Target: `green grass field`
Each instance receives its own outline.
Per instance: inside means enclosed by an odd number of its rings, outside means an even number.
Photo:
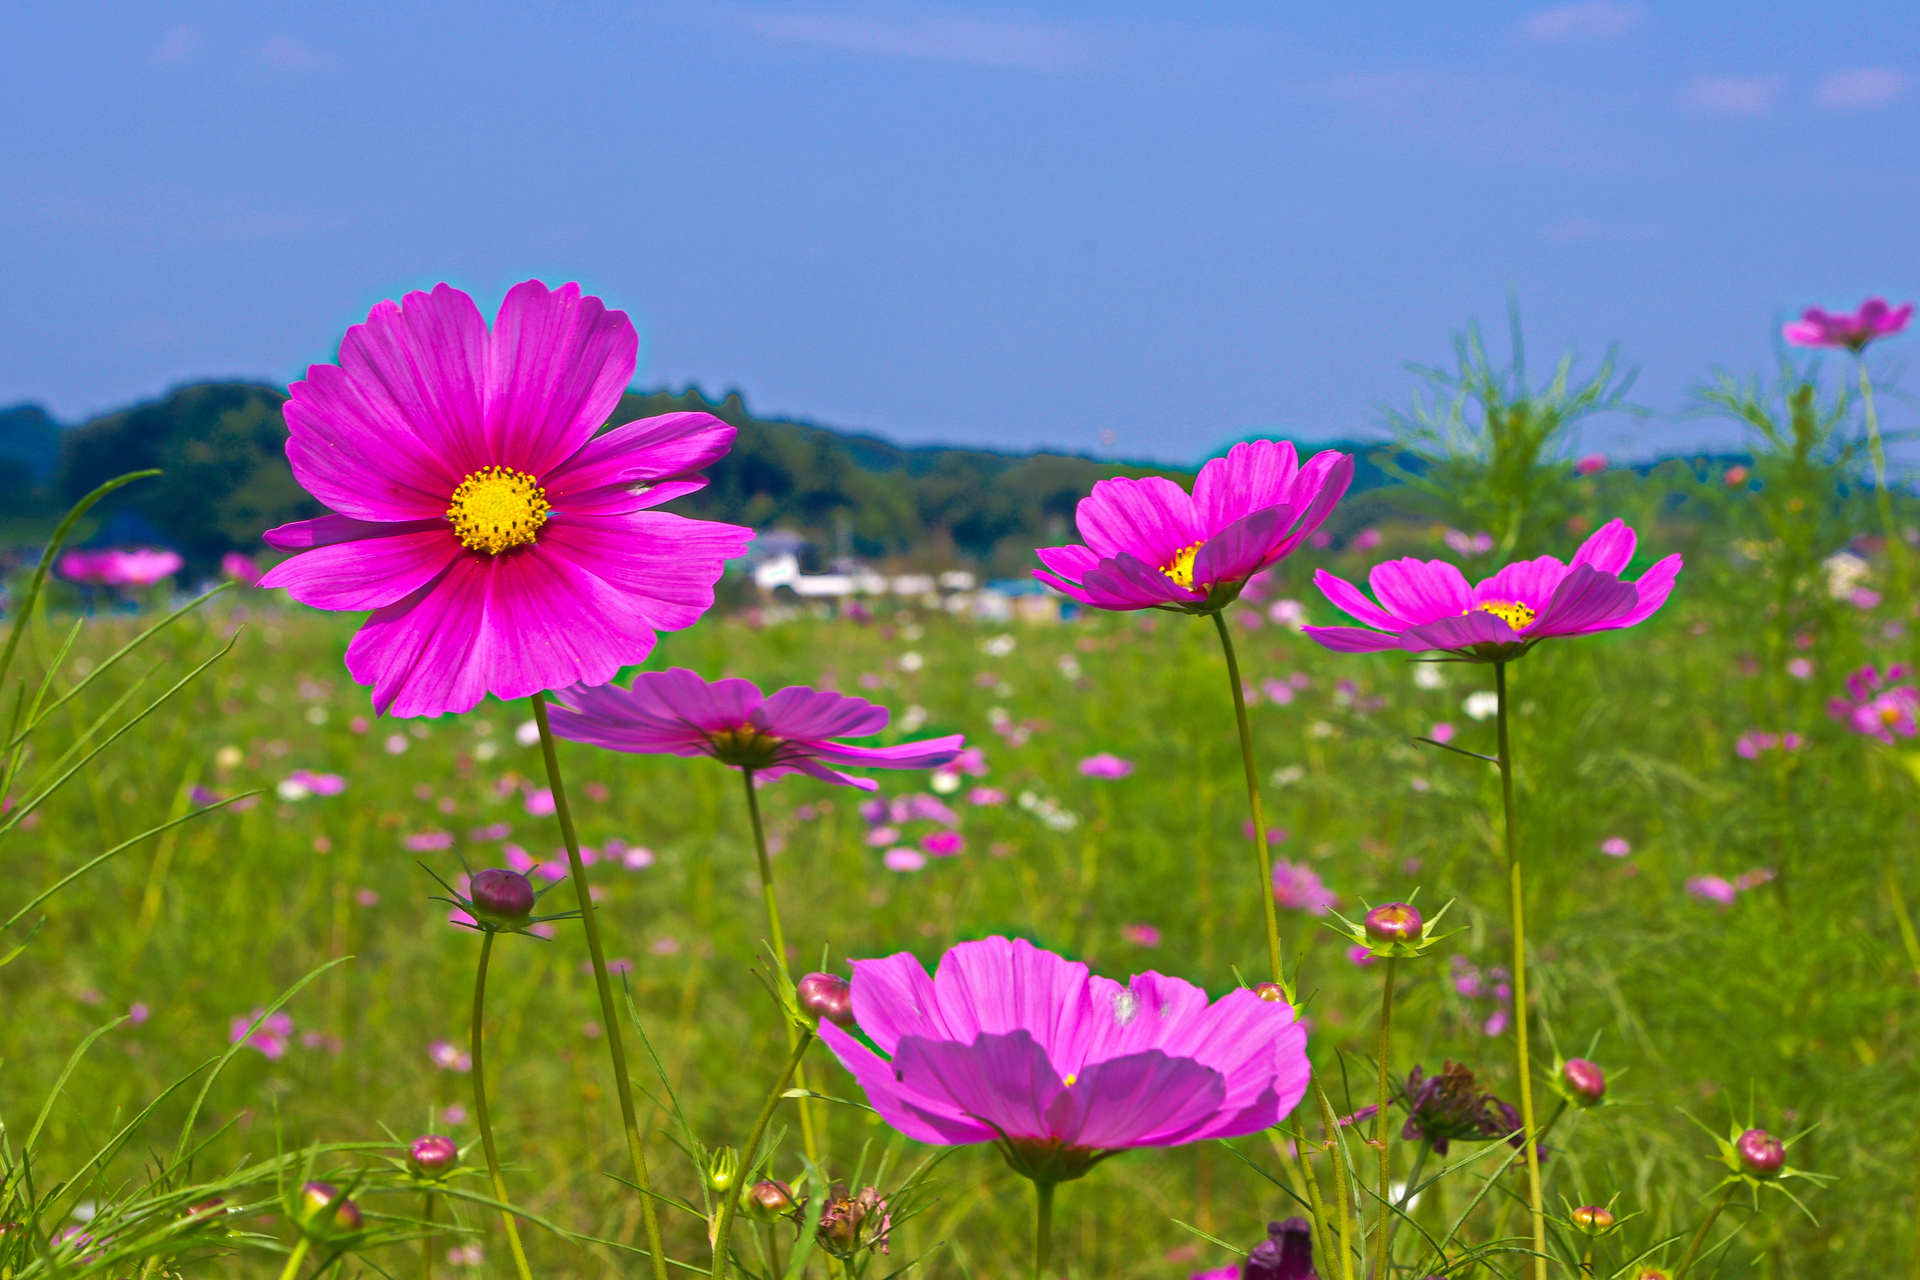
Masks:
[[[1796,1185],[1817,1223],[1772,1194],[1760,1216],[1733,1204],[1714,1235],[1739,1230],[1704,1266],[1776,1277],[1882,1276],[1911,1266],[1916,1165],[1915,972],[1890,910],[1889,867],[1914,895],[1914,785],[1890,756],[1827,718],[1823,705],[1857,664],[1899,658],[1878,614],[1822,603],[1789,634],[1766,575],[1702,538],[1667,610],[1633,632],[1551,643],[1514,666],[1515,743],[1530,894],[1537,1064],[1593,1049],[1619,1105],[1564,1117],[1550,1140],[1548,1207],[1608,1201],[1636,1217],[1599,1249],[1603,1274],[1697,1223],[1719,1173],[1709,1135],[1735,1117],[1802,1138],[1791,1161],[1836,1181]],[[25,768],[32,778],[155,657],[169,680],[237,634],[235,648],[8,835],[7,899],[17,904],[114,843],[187,810],[191,791],[268,790],[252,809],[212,813],[135,846],[45,903],[45,927],[0,975],[0,1114],[15,1149],[76,1043],[138,1003],[149,1015],[104,1034],[69,1078],[36,1148],[42,1179],[67,1175],[149,1099],[229,1045],[230,1025],[327,960],[351,956],[295,998],[283,1057],[242,1050],[207,1099],[203,1169],[314,1142],[375,1141],[439,1129],[472,1140],[470,1075],[431,1056],[436,1040],[465,1049],[477,935],[451,926],[429,874],[501,864],[507,843],[545,861],[560,847],[554,818],[530,813],[526,793],[545,785],[538,749],[517,738],[527,707],[495,704],[439,722],[377,722],[341,664],[354,623],[242,591],[189,616],[58,713]],[[914,607],[864,625],[805,616],[760,626],[720,614],[662,643],[652,664],[867,693],[922,735],[961,731],[985,752],[997,806],[947,794],[967,847],[909,874],[885,869],[853,790],[790,777],[764,790],[786,923],[800,969],[908,949],[931,963],[952,942],[997,932],[1022,935],[1117,977],[1152,968],[1222,991],[1263,975],[1265,945],[1224,661],[1204,619],[1099,615],[1056,626],[979,624]],[[1458,747],[1491,753],[1494,727],[1465,709],[1488,669],[1333,655],[1283,627],[1235,628],[1248,683],[1285,682],[1291,703],[1260,697],[1251,713],[1276,857],[1312,868],[1349,912],[1413,893],[1461,930],[1427,959],[1402,963],[1393,1070],[1462,1060],[1512,1098],[1511,1030],[1488,1034],[1506,936],[1496,774],[1489,765],[1408,742],[1446,721]],[[651,850],[594,866],[604,925],[664,1075],[706,1143],[740,1142],[784,1055],[784,1032],[753,970],[763,924],[740,777],[710,761],[627,757],[562,745],[584,843]],[[548,944],[510,936],[496,948],[489,1005],[489,1083],[514,1200],[581,1235],[634,1243],[640,1231],[579,924],[566,921]],[[1289,1202],[1218,1144],[1115,1158],[1060,1192],[1056,1266],[1072,1277],[1177,1276],[1232,1260],[1179,1221],[1249,1247]],[[934,1173],[932,1208],[898,1227],[874,1278],[915,1258],[926,1276],[1004,1277],[1027,1267],[1031,1192],[989,1149],[963,1149]],[[1342,1111],[1372,1098],[1379,970],[1357,967],[1323,917],[1283,909],[1283,942],[1298,960],[1316,1067]],[[836,1174],[926,1155],[860,1109],[819,1105]],[[108,1200],[173,1145],[188,1099],[171,1096],[85,1194]],[[641,1274],[632,1254],[562,1241],[534,1227],[527,1237],[538,1276]],[[87,620],[53,687],[76,681],[146,620],[115,614]],[[662,1193],[697,1199],[697,1178],[650,1107],[648,1149]],[[1482,1237],[1524,1230],[1509,1171],[1473,1220]],[[1722,907],[1686,892],[1689,876],[1774,872]],[[507,1274],[497,1219],[465,1207],[487,1259],[477,1272],[441,1260],[442,1274]],[[417,1274],[420,1245],[406,1242],[347,1261],[345,1273]],[[671,1252],[705,1271],[704,1224],[666,1210]],[[57,613],[30,626],[22,661],[37,678],[67,625]],[[273,790],[297,769],[341,775],[345,792],[286,799]],[[1803,747],[1742,759],[1735,740],[1751,729],[1804,735]],[[808,1064],[816,1091],[857,1098],[851,1079],[819,1048]],[[280,1257],[247,1248],[200,1271],[276,1275]],[[1076,762],[1101,751],[1136,763],[1122,780],[1083,778]],[[879,775],[882,797],[929,792],[920,774]],[[630,1033],[640,1086],[659,1092],[659,1077]],[[371,1195],[368,1207],[411,1215],[415,1200]],[[1454,1212],[1479,1184],[1474,1171],[1447,1190]],[[1294,567],[1290,592],[1332,618]],[[1267,1141],[1233,1145],[1277,1172]],[[799,1172],[790,1130],[774,1170]],[[1642,553],[1668,549],[1643,522]],[[1673,1267],[1685,1240],[1648,1259]],[[1395,531],[1412,552],[1427,532]]]

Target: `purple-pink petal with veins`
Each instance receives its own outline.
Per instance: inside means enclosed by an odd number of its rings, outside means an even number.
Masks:
[[[489,336],[485,320],[469,295],[443,283],[430,293],[415,291],[396,303],[386,300],[374,306],[366,322],[350,327],[339,346],[339,368],[361,393],[362,403],[382,431],[410,434],[461,477],[497,459],[488,456],[477,428],[485,417]]]
[[[574,511],[615,512],[656,505],[665,498],[654,497],[650,488],[703,469],[726,454],[737,433],[735,428],[704,412],[677,412],[634,421],[595,437],[541,479],[548,501],[556,508]]]
[[[1101,561],[1099,566],[1085,574],[1081,584],[1091,602],[1098,607],[1115,610],[1139,609],[1164,604],[1192,603],[1205,600],[1205,592],[1185,589],[1165,575],[1130,554],[1123,554]]]
[[[1472,604],[1472,591],[1458,567],[1444,561],[1421,561],[1411,557],[1376,564],[1369,574],[1369,584],[1382,608],[1410,625],[1419,625],[1463,614]]]
[[[672,667],[666,671],[638,673],[633,679],[632,688],[636,693],[645,692],[663,712],[707,733],[732,731],[746,725],[765,698],[756,685],[742,678],[729,678],[709,683],[690,670]]]
[[[1044,1116],[1049,1134],[1070,1145],[1090,1149],[1120,1149],[1150,1145],[1181,1134],[1215,1117],[1227,1093],[1219,1073],[1191,1059],[1174,1057],[1155,1049],[1089,1064],[1078,1073],[1074,1082],[1053,1099]]]
[[[264,588],[286,588],[295,600],[315,608],[342,610],[371,610],[393,604],[437,578],[457,556],[468,555],[445,522],[423,529],[402,524],[375,526],[392,532],[314,547],[279,564],[262,577],[258,585]]]
[[[296,481],[325,506],[345,516],[374,521],[402,521],[443,516],[462,475],[453,460],[439,457],[401,420],[380,387],[365,387],[336,365],[310,366],[306,380],[292,384],[282,412],[290,433],[285,450]]]
[[[932,978],[917,958],[904,952],[881,958],[852,961],[851,997],[857,1024],[886,1054],[892,1055],[899,1039],[908,1035],[936,1038],[953,1034],[942,1019]]]
[[[1068,1088],[1044,1047],[1031,1032],[1022,1029],[1004,1033],[983,1033],[970,1043],[910,1036],[900,1040],[891,1063],[900,1094],[936,1112],[951,1106],[956,1113],[980,1120],[1010,1138],[1044,1140],[1055,1136],[1047,1122],[1047,1110]]]
[[[624,312],[608,310],[598,297],[584,297],[574,282],[552,291],[536,279],[513,286],[498,311],[488,350],[488,394],[483,429],[488,461],[543,477],[581,449],[611,414],[634,373],[638,343],[636,330]]]
[[[1521,637],[1503,620],[1489,613],[1477,611],[1467,615],[1442,619],[1408,629],[1402,634],[1400,647],[1412,653],[1435,649],[1448,650],[1483,644],[1512,644],[1521,642]]]
[[[911,1139],[937,1145],[957,1145],[991,1141],[999,1136],[988,1125],[964,1115],[950,1099],[928,1100],[904,1086],[894,1075],[894,1068],[855,1037],[830,1022],[823,1020],[818,1034],[867,1095],[869,1101],[888,1124]],[[872,1035],[865,1018],[858,1019],[862,1030]]]
[[[751,716],[751,722],[765,732],[782,738],[807,740],[839,737],[862,737],[878,733],[887,726],[889,711],[862,698],[804,686],[789,686],[772,693]]]
[[[1058,547],[1037,548],[1035,554],[1046,566],[1061,578],[1076,582],[1099,564],[1099,557],[1083,544],[1070,544]]]
[[[751,529],[655,511],[636,511],[616,515],[581,517],[555,512],[541,530],[539,546],[563,557],[578,570],[607,582],[628,596],[654,631],[673,631],[693,625],[712,605],[714,585],[724,573],[725,562],[740,555],[753,535]],[[578,625],[592,626],[591,615],[575,620]]]
[[[1639,598],[1634,587],[1588,565],[1579,565],[1567,574],[1559,584],[1549,602],[1525,633],[1530,639],[1579,634],[1618,625],[1617,621],[1636,606]]]
[[[1092,593],[1080,586],[1042,570],[1032,570],[1031,576],[1081,604],[1104,608],[1109,606],[1096,602]],[[1124,608],[1132,608],[1140,606],[1125,604],[1117,607]]]
[[[1076,508],[1076,523],[1086,545],[1104,561],[1126,552],[1159,567],[1173,564],[1178,552],[1204,541],[1190,496],[1173,481],[1156,475],[1140,479],[1116,478],[1100,481]]]
[[[1655,563],[1632,584],[1636,592],[1637,600],[1636,606],[1611,625],[1617,628],[1633,626],[1645,620],[1662,607],[1672,592],[1677,576],[1683,566],[1682,556],[1676,552]]]
[[[1621,518],[1615,518],[1599,528],[1585,540],[1570,562],[1572,566],[1587,564],[1602,572],[1620,575],[1630,563],[1637,545],[1637,535]]]
[[[1543,611],[1568,573],[1568,567],[1553,556],[1543,556],[1536,559],[1510,563],[1474,587],[1471,601],[1476,605],[1486,602],[1521,603],[1538,613]]]
[[[1084,1047],[1094,1028],[1086,1017],[1087,966],[1034,947],[1024,940],[994,937],[951,949],[942,957],[932,985],[943,1025],[951,1038],[965,1042],[980,1034],[1004,1034],[1022,1030],[1032,1033],[1056,1063],[1065,1064],[1062,1075],[1084,1060]]]
[[[1301,469],[1294,482],[1292,496],[1286,506],[1301,514],[1276,547],[1272,558],[1276,560],[1290,553],[1304,540],[1320,528],[1349,488],[1354,474],[1354,462],[1350,455],[1328,450],[1315,455]]]
[[[1294,481],[1300,470],[1295,446],[1289,441],[1258,440],[1237,443],[1223,456],[1204,463],[1194,483],[1192,499],[1196,529],[1202,536],[1214,535],[1253,512],[1294,502]]]
[[[827,741],[816,741],[806,744],[809,755],[828,763],[860,768],[930,769],[947,763],[957,757],[964,746],[964,735],[952,735],[875,748],[853,746]]]
[[[487,673],[471,661],[487,595],[487,569],[476,557],[456,557],[442,576],[404,599],[374,611],[348,644],[345,656],[347,670],[358,683],[374,686],[372,698],[377,715],[397,707],[401,716],[469,710],[487,694]]]
[[[1196,585],[1243,581],[1268,563],[1291,513],[1286,507],[1271,507],[1253,512],[1233,522],[1212,537],[1200,548],[1193,562],[1192,580]]]
[[[1314,582],[1330,602],[1345,613],[1366,625],[1388,631],[1398,631],[1412,623],[1381,608],[1363,594],[1358,588],[1321,568],[1315,572]]]
[[[1304,634],[1332,651],[1346,653],[1371,653],[1404,648],[1401,637],[1399,633],[1386,633],[1355,627],[1308,627],[1303,628]]]
[[[266,531],[262,536],[264,543],[277,550],[297,551],[372,538],[391,537],[437,529],[451,530],[444,518],[437,518],[398,522],[360,520],[340,515],[330,514],[307,520],[288,523]]]

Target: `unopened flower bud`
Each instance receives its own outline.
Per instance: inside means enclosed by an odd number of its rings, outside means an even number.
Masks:
[[[1605,1207],[1595,1206],[1583,1206],[1574,1209],[1570,1216],[1572,1224],[1576,1229],[1587,1234],[1597,1236],[1607,1234],[1616,1224],[1615,1215]]]
[[[408,1149],[408,1164],[416,1175],[431,1178],[438,1178],[455,1168],[460,1162],[459,1148],[451,1139],[440,1135],[424,1135],[413,1140]]]
[[[341,1196],[340,1190],[330,1183],[314,1181],[303,1184],[301,1195],[302,1223],[323,1229],[330,1227],[349,1232],[359,1231],[364,1223],[361,1212],[354,1202]],[[330,1203],[333,1207],[329,1215],[328,1210]]]
[[[198,1222],[219,1218],[225,1214],[225,1202],[222,1197],[214,1196],[189,1206],[184,1215],[189,1221]]]
[[[1738,1154],[1746,1172],[1758,1178],[1773,1178],[1785,1165],[1785,1151],[1782,1143],[1762,1129],[1748,1129],[1741,1134],[1736,1143]]]
[[[1607,1087],[1603,1070],[1590,1061],[1576,1058],[1565,1061],[1561,1066],[1560,1079],[1565,1089],[1580,1106],[1587,1107],[1596,1105],[1603,1099]]]
[[[1287,1003],[1287,994],[1284,988],[1278,983],[1269,981],[1255,984],[1251,989],[1264,1001],[1275,1003]]]
[[[1421,937],[1423,920],[1418,910],[1408,903],[1388,903],[1370,910],[1365,916],[1364,924],[1367,937],[1376,944],[1414,941]]]
[[[823,1018],[844,1029],[851,1029],[855,1025],[850,986],[847,980],[831,974],[815,972],[805,975],[796,985],[796,994],[800,1007],[817,1018]]]
[[[526,876],[511,870],[494,868],[480,871],[471,878],[468,890],[475,917],[483,924],[512,928],[526,923],[535,906],[535,891]]]
[[[710,1189],[717,1192],[724,1192],[733,1185],[739,1173],[739,1159],[737,1151],[732,1146],[725,1146],[712,1153],[707,1172],[707,1182]]]
[[[793,1211],[796,1207],[792,1189],[788,1184],[775,1180],[762,1180],[753,1184],[743,1192],[741,1199],[742,1208],[751,1217],[760,1221],[771,1221],[780,1215]]]
[[[1656,1267],[1644,1267],[1637,1273],[1636,1280],[1671,1280],[1670,1273]]]

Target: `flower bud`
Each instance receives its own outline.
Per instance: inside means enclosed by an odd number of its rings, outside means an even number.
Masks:
[[[1736,1143],[1736,1148],[1745,1171],[1758,1178],[1771,1178],[1778,1174],[1785,1164],[1784,1144],[1762,1129],[1748,1129],[1741,1134]]]
[[[460,1163],[459,1147],[451,1139],[440,1135],[424,1135],[413,1140],[408,1149],[408,1165],[417,1176],[436,1178],[442,1177]]]
[[[1657,1267],[1645,1267],[1638,1271],[1635,1280],[1671,1280],[1671,1274]]]
[[[1608,1208],[1597,1206],[1584,1206],[1573,1209],[1570,1218],[1575,1229],[1589,1235],[1598,1236],[1606,1234],[1616,1225],[1616,1217]]]
[[[1367,913],[1364,920],[1365,931],[1369,939],[1376,944],[1414,942],[1421,938],[1423,921],[1420,912],[1409,903],[1389,903],[1375,908]]]
[[[1560,1079],[1567,1093],[1581,1107],[1590,1107],[1598,1104],[1604,1097],[1606,1090],[1606,1081],[1602,1069],[1588,1060],[1575,1058],[1565,1061],[1561,1066]]]
[[[354,1202],[341,1196],[340,1189],[326,1182],[314,1181],[303,1184],[301,1195],[302,1224],[324,1230],[330,1227],[349,1232],[359,1231],[363,1225],[362,1213]],[[327,1210],[330,1203],[333,1207],[329,1215]]]
[[[739,1170],[739,1159],[737,1151],[730,1145],[714,1151],[710,1158],[707,1173],[707,1184],[712,1191],[721,1192],[728,1190],[736,1180]]]
[[[1251,988],[1260,999],[1273,1003],[1287,1003],[1287,994],[1284,988],[1278,983],[1269,981],[1256,984]]]
[[[762,1180],[753,1184],[742,1193],[741,1208],[753,1219],[765,1222],[792,1211],[797,1207],[791,1187],[786,1183],[775,1180]]]
[[[476,919],[482,924],[511,928],[527,923],[535,904],[535,892],[527,877],[515,871],[495,868],[478,872],[470,879],[469,894]]]
[[[852,1007],[850,985],[847,980],[831,974],[815,972],[805,975],[796,985],[796,993],[800,1007],[817,1019],[823,1018],[846,1030],[855,1026],[855,1019]]]
[[[214,1196],[189,1206],[184,1215],[191,1222],[202,1222],[222,1217],[226,1211],[225,1202],[222,1197]]]

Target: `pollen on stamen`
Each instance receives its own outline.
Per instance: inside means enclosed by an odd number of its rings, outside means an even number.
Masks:
[[[1194,590],[1193,582],[1194,566],[1197,554],[1203,543],[1196,543],[1176,552],[1172,563],[1162,567],[1161,571],[1179,586],[1188,590]]]
[[[446,515],[463,547],[493,554],[533,542],[540,528],[546,523],[550,509],[543,490],[532,475],[494,464],[467,475],[452,494]]]
[[[1522,602],[1496,601],[1485,601],[1474,607],[1504,620],[1514,631],[1523,630],[1534,622],[1538,615],[1536,610]]]

